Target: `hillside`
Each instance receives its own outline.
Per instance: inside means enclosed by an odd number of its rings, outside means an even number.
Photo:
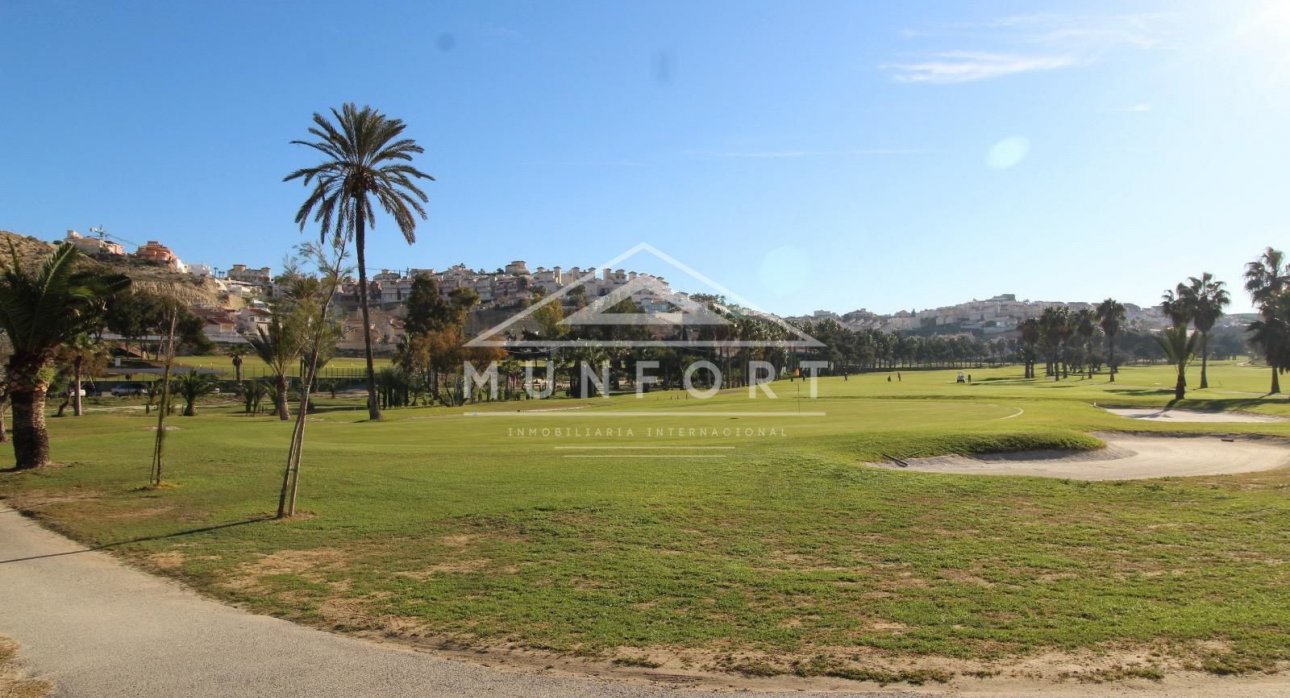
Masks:
[[[221,292],[215,280],[176,272],[132,257],[116,258],[87,258],[86,263],[103,269],[125,274],[130,277],[136,289],[171,296],[190,306],[222,306],[220,296]],[[9,244],[13,245],[22,264],[27,267],[37,264],[54,250],[54,245],[36,238],[9,231],[0,230],[0,268],[8,268],[10,264]]]

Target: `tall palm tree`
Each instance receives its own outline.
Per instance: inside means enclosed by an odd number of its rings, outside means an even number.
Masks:
[[[1175,290],[1167,290],[1163,292],[1160,306],[1165,315],[1170,319],[1172,326],[1185,325],[1189,324],[1194,317],[1195,313],[1194,305],[1187,296],[1186,287],[1182,284],[1178,284]]]
[[[1201,336],[1200,341],[1202,360],[1202,367],[1200,389],[1208,388],[1207,373],[1207,362],[1208,352],[1207,341],[1210,332],[1226,306],[1230,304],[1230,298],[1225,282],[1215,280],[1212,274],[1204,272],[1200,278],[1190,277],[1186,285],[1179,284],[1179,294],[1190,307],[1193,324]]]
[[[1108,368],[1110,377],[1109,382],[1115,382],[1115,376],[1117,369],[1114,357],[1115,339],[1125,319],[1126,310],[1123,304],[1110,297],[1099,304],[1095,312],[1100,326],[1107,337],[1108,353]]]
[[[1020,323],[1019,328],[1021,340],[1025,348],[1024,359],[1024,378],[1029,379],[1034,378],[1034,360],[1036,352],[1036,345],[1039,341],[1041,336],[1041,328],[1038,320],[1034,318],[1029,318]]]
[[[29,272],[23,268],[16,252],[12,247],[10,264],[0,275],[0,325],[12,344],[12,352],[6,364],[8,391],[13,404],[13,437],[16,469],[30,469],[49,464],[49,445],[44,413],[49,376],[46,368],[62,345],[79,335],[95,331],[102,320],[106,299],[127,287],[131,281],[123,275],[107,274],[76,268],[77,251],[71,245],[60,245],[38,268]]]
[[[1277,321],[1276,312],[1270,312],[1274,306],[1279,304],[1282,293],[1290,283],[1290,264],[1286,263],[1284,253],[1268,246],[1258,260],[1247,264],[1245,275],[1245,287],[1260,310],[1262,323],[1273,323]],[[1280,394],[1278,367],[1269,360],[1272,373],[1270,394]],[[1261,344],[1266,354],[1268,351],[1267,346]],[[1248,331],[1255,332],[1253,324]]]
[[[1290,263],[1287,263],[1284,253],[1269,246],[1258,259],[1246,265],[1245,280],[1245,287],[1256,304],[1262,305],[1272,299],[1290,285]]]
[[[360,303],[364,331],[369,417],[378,421],[381,415],[377,398],[371,338],[365,253],[366,231],[376,223],[374,199],[384,211],[393,217],[408,244],[415,243],[416,213],[424,220],[427,214],[421,205],[429,199],[413,180],[434,178],[409,165],[414,155],[425,151],[411,139],[402,137],[405,125],[402,120],[389,118],[369,106],[359,107],[347,102],[339,111],[331,109],[335,124],[319,113],[313,115],[314,126],[308,130],[318,141],[291,141],[317,150],[327,157],[322,164],[290,173],[283,181],[301,179],[306,187],[313,185],[313,189],[296,214],[296,220],[302,231],[311,218],[320,224],[322,237],[352,238],[356,246]]]
[[[1097,328],[1096,316],[1093,310],[1088,308],[1084,308],[1075,312],[1072,317],[1071,324],[1074,334],[1079,340],[1079,353],[1078,357],[1086,371],[1086,378],[1092,378],[1092,353],[1091,342]]]
[[[1272,368],[1272,381],[1270,394],[1280,393],[1279,374],[1290,369],[1290,293],[1283,292],[1277,295],[1264,298],[1260,313],[1260,318],[1249,325],[1247,329],[1251,343],[1260,348],[1268,365]]]
[[[1058,381],[1062,378],[1061,366],[1065,353],[1065,345],[1072,331],[1069,310],[1066,306],[1052,306],[1044,309],[1039,319],[1041,331],[1041,338],[1045,345],[1048,352],[1051,375]]]

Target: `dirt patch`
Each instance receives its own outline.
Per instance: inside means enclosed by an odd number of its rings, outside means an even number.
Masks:
[[[8,638],[0,637],[0,696],[7,698],[43,698],[52,694],[55,686],[50,682],[45,680],[28,678],[14,660],[19,648],[18,644]]]
[[[157,568],[163,570],[174,570],[182,567],[187,558],[182,552],[178,551],[165,551],[167,552],[155,553],[147,557],[148,563]]]
[[[171,505],[162,505],[164,506],[146,507],[136,509],[102,513],[101,518],[115,521],[136,520],[150,518],[164,514],[173,511],[175,507]]]
[[[917,471],[958,474],[1031,476],[1083,480],[1122,480],[1231,474],[1272,470],[1290,465],[1290,448],[1271,440],[1223,438],[1212,436],[1171,436],[1099,434],[1107,448],[1089,452],[1051,451],[1034,451],[969,457],[956,455],[908,460],[907,469]],[[877,467],[901,469],[889,463],[873,463]]]
[[[81,491],[60,492],[41,490],[30,490],[13,493],[6,502],[11,506],[22,511],[36,510],[55,505],[67,503],[75,503],[99,499],[101,495],[96,491],[87,490]]]
[[[342,569],[348,566],[349,557],[344,551],[334,548],[318,548],[299,550],[285,550],[262,556],[254,562],[240,565],[235,575],[221,584],[228,590],[263,592],[268,591],[262,581],[267,577],[279,575],[296,575],[308,581],[318,583],[325,582],[325,571]]]
[[[426,567],[419,570],[396,572],[396,576],[408,577],[420,581],[424,581],[436,575],[451,574],[460,574],[476,572],[486,568],[491,564],[492,560],[482,559],[471,559],[447,561]]]

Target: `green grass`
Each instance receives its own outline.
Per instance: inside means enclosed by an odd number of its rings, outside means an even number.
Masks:
[[[174,365],[183,368],[200,368],[220,371],[223,378],[232,379],[235,373],[230,356],[213,354],[212,355],[176,356]],[[324,368],[324,373],[339,371],[343,370],[357,372],[365,369],[365,360],[360,357],[337,357],[330,360]],[[259,357],[252,355],[243,355],[243,370],[246,377],[260,378],[272,375],[270,369]],[[390,366],[392,361],[388,358],[376,357],[373,365],[379,370]],[[292,366],[287,373],[292,376],[299,376],[299,366]]]
[[[939,475],[866,468],[862,462],[882,457],[1052,447],[1095,448],[1095,430],[1255,432],[1290,437],[1290,423],[1161,425],[1116,418],[1091,404],[1161,406],[1171,398],[1171,367],[1126,368],[1118,380],[1020,381],[1018,369],[972,370],[975,385],[954,384],[954,371],[905,372],[899,383],[879,373],[821,380],[819,400],[798,399],[799,383],[775,382],[778,399],[749,401],[741,389],[701,402],[673,392],[600,400],[565,400],[390,411],[385,423],[367,423],[356,403],[333,403],[309,422],[302,482],[303,519],[285,523],[255,520],[273,510],[290,424],[212,404],[198,417],[171,421],[168,489],[146,490],[153,422],[128,409],[50,421],[57,468],[0,478],[0,495],[61,530],[182,580],[213,596],[313,625],[453,645],[526,647],[648,666],[663,657],[691,657],[698,665],[751,674],[790,673],[911,682],[944,679],[947,671],[919,664],[928,659],[1001,661],[1041,652],[1152,651],[1161,667],[1185,665],[1217,672],[1263,671],[1289,659],[1290,560],[1290,472],[1116,483]],[[1194,391],[1185,406],[1290,415],[1285,398],[1261,399],[1265,370],[1223,363],[1211,367],[1211,391]],[[686,416],[697,412],[782,411],[780,416]],[[710,458],[679,458],[675,447],[696,445]],[[582,446],[652,446],[634,451],[570,450]],[[1115,669],[1107,675],[1152,675],[1156,667]],[[526,410],[579,407],[563,417]]]

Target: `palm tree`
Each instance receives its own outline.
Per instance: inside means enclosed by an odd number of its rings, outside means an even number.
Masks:
[[[243,379],[243,372],[242,368],[244,361],[243,357],[244,351],[240,348],[234,348],[229,351],[232,364],[235,370],[235,381],[241,386]]]
[[[1200,278],[1190,277],[1186,285],[1179,284],[1179,294],[1190,307],[1193,316],[1192,320],[1196,329],[1201,335],[1200,344],[1202,356],[1201,389],[1208,388],[1207,374],[1208,340],[1209,333],[1218,319],[1223,315],[1223,309],[1230,304],[1230,297],[1225,282],[1215,280],[1212,274],[1204,272]]]
[[[1034,360],[1036,353],[1036,345],[1041,337],[1041,327],[1039,321],[1034,318],[1029,318],[1020,323],[1019,328],[1022,342],[1025,348],[1024,361],[1024,378],[1029,379],[1034,378]]]
[[[1096,312],[1099,324],[1107,338],[1108,352],[1108,368],[1110,377],[1109,382],[1115,382],[1115,376],[1117,369],[1114,358],[1115,338],[1118,333],[1125,318],[1126,311],[1124,305],[1111,298],[1107,298],[1097,307]]]
[[[1045,309],[1038,320],[1041,330],[1041,339],[1044,343],[1048,354],[1049,369],[1055,380],[1061,380],[1061,361],[1064,357],[1065,351],[1065,344],[1071,333],[1071,326],[1069,310],[1064,306],[1052,306]]]
[[[195,370],[191,370],[188,374],[178,377],[174,382],[175,390],[185,401],[185,407],[183,411],[183,416],[196,416],[196,403],[199,398],[215,391],[218,385],[217,379],[212,376],[199,373]]]
[[[91,376],[105,368],[107,357],[102,345],[86,332],[72,338],[63,344],[57,355],[58,361],[70,367],[72,375],[69,395],[73,409],[73,416],[80,417],[83,412],[82,395],[83,391],[82,387],[84,373],[88,370]]]
[[[426,213],[421,204],[429,198],[415,183],[415,179],[434,179],[410,165],[413,155],[425,151],[411,139],[401,137],[406,125],[402,120],[389,118],[368,106],[361,108],[346,102],[339,111],[331,109],[336,124],[317,112],[313,116],[314,126],[308,130],[318,141],[291,141],[312,148],[326,155],[326,160],[318,166],[296,170],[283,180],[301,179],[305,186],[313,185],[313,189],[296,214],[296,221],[302,231],[310,218],[319,223],[323,240],[330,234],[339,239],[352,238],[356,246],[361,314],[363,320],[369,416],[371,420],[380,420],[372,352],[365,257],[366,228],[375,226],[376,219],[371,197],[393,218],[409,245],[415,242],[416,214],[425,219]]]
[[[1097,329],[1096,316],[1092,309],[1085,308],[1077,311],[1072,318],[1072,324],[1075,334],[1080,340],[1080,358],[1086,370],[1086,378],[1092,378],[1092,358],[1091,341]]]
[[[1290,293],[1283,292],[1275,296],[1264,296],[1260,313],[1260,319],[1253,322],[1247,328],[1251,343],[1260,348],[1268,365],[1272,368],[1272,380],[1270,394],[1280,393],[1279,374],[1290,369]]]
[[[304,334],[293,316],[285,306],[279,305],[274,311],[267,328],[256,327],[256,336],[247,337],[249,344],[260,359],[268,366],[275,376],[274,391],[274,399],[276,412],[280,420],[285,421],[290,419],[288,404],[288,382],[287,373],[297,360],[304,347]]]
[[[1182,284],[1178,284],[1175,290],[1167,290],[1163,292],[1160,306],[1165,315],[1170,318],[1172,326],[1185,325],[1189,324],[1195,316],[1195,310],[1194,305],[1188,297],[1186,287]]]
[[[1280,303],[1281,294],[1290,283],[1290,264],[1286,263],[1284,253],[1268,246],[1258,260],[1247,264],[1245,275],[1245,287],[1260,310],[1262,323],[1276,322],[1276,314],[1268,312],[1270,306]],[[1279,368],[1269,360],[1272,373],[1270,394],[1279,394]],[[1269,350],[1266,345],[1262,345],[1266,354]],[[1253,324],[1248,331],[1255,332]]]
[[[11,340],[12,352],[6,364],[8,391],[13,404],[13,437],[16,469],[30,469],[49,464],[49,444],[45,421],[45,399],[49,384],[46,368],[61,345],[79,335],[95,331],[102,320],[106,299],[127,287],[130,282],[126,276],[75,269],[78,252],[69,245],[60,245],[35,271],[29,272],[23,268],[15,249],[11,247],[11,264],[0,275],[0,326]]]
[[[1199,338],[1199,333],[1190,333],[1186,322],[1176,324],[1155,336],[1156,341],[1160,344],[1170,362],[1177,366],[1177,378],[1175,388],[1175,400],[1181,400],[1185,398],[1186,384],[1185,370],[1188,363],[1194,356]]]

